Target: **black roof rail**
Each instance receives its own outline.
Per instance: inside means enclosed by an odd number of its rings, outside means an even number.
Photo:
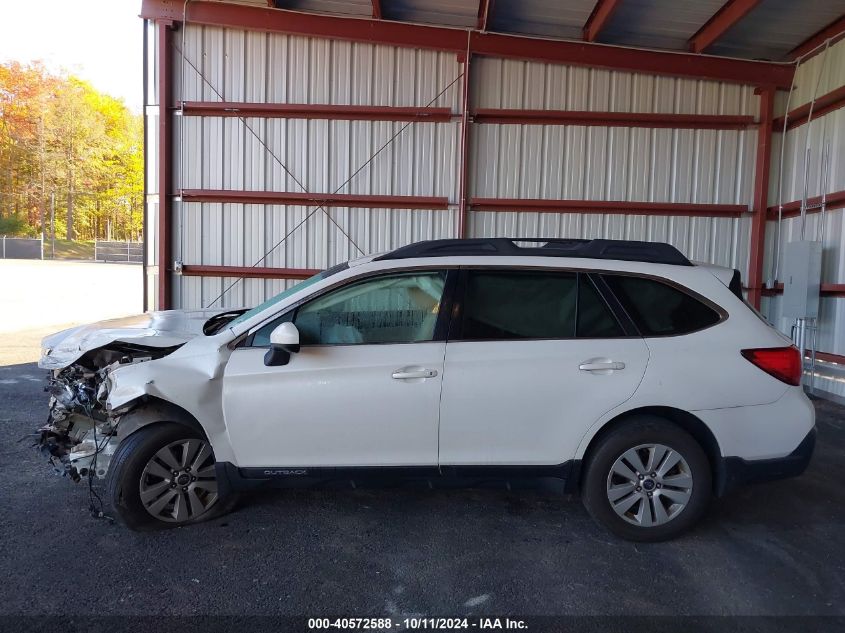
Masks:
[[[422,241],[398,248],[375,259],[390,260],[417,258],[455,256],[538,256],[584,258],[629,261],[689,266],[693,265],[681,252],[669,244],[658,242],[599,239],[520,238],[475,238],[471,239],[445,239]]]

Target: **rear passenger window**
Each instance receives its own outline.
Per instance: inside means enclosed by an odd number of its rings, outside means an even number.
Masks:
[[[611,338],[625,335],[623,331],[607,305],[597,292],[592,283],[586,275],[582,275],[579,284],[579,291],[577,325],[577,336],[585,338]]]
[[[692,296],[665,283],[650,279],[632,276],[614,275],[602,275],[643,336],[655,336],[685,334],[711,326],[721,320],[719,313]]]
[[[463,309],[462,340],[540,339],[569,338],[575,337],[576,315],[577,277],[575,273],[518,272],[505,271],[469,271]]]

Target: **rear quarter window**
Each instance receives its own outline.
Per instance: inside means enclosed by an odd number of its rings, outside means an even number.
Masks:
[[[601,275],[635,324],[642,336],[666,336],[684,334],[707,328],[719,322],[722,318],[719,312],[693,296],[669,284],[654,279],[623,275]]]

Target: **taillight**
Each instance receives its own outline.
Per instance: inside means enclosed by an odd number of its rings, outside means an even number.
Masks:
[[[753,364],[774,377],[790,385],[796,386],[801,384],[802,372],[802,367],[799,350],[794,346],[775,348],[746,349],[741,351],[742,355]]]

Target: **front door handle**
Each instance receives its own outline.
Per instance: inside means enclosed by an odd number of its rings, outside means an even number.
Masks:
[[[617,362],[609,361],[607,362],[587,362],[579,365],[579,369],[582,371],[597,371],[620,370],[625,368],[625,362]]]
[[[438,372],[433,369],[406,367],[408,368],[402,368],[395,370],[392,374],[392,378],[398,380],[417,379],[432,378],[437,376]]]

